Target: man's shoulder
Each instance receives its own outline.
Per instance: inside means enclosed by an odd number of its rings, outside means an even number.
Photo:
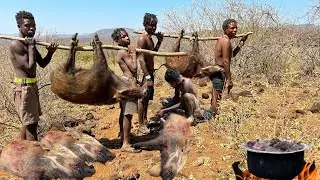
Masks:
[[[21,46],[25,46],[21,41],[17,40],[12,40],[10,43],[10,47]]]
[[[225,37],[226,36],[222,36],[218,39],[218,43],[230,43],[230,39]]]
[[[189,78],[183,77],[184,79],[184,85],[185,87],[189,87],[189,86],[193,85],[193,83],[191,79]]]
[[[143,34],[139,36],[138,41],[147,41],[148,40],[148,36],[145,34]]]
[[[124,49],[122,49],[118,51],[118,55],[124,55],[128,54],[128,51]]]
[[[9,47],[10,51],[13,52],[19,52],[23,50],[23,49],[27,46],[20,41],[18,40],[14,40],[10,42]]]
[[[117,52],[117,56],[119,59],[120,60],[124,58],[124,57],[128,55],[128,52],[126,50],[122,49]]]

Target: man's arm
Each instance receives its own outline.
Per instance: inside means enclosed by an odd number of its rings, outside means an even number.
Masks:
[[[138,58],[140,65],[141,68],[145,76],[147,76],[151,74],[148,71],[147,66],[145,60],[144,53],[139,53],[139,57]],[[144,37],[140,37],[138,41],[138,48],[145,49],[145,47],[146,41]]]
[[[27,45],[28,51],[26,54],[23,44],[17,41],[12,41],[12,42],[9,47],[9,48],[11,52],[15,58],[17,62],[21,68],[27,71],[31,69],[33,66],[35,62],[35,45]]]
[[[158,40],[156,45],[154,49],[152,50],[154,51],[158,51],[160,47],[163,40],[163,33],[159,32],[156,34],[156,36]]]
[[[233,56],[231,57],[235,57],[238,53],[244,44],[247,39],[248,36],[243,36],[240,41],[236,48],[233,50]]]
[[[231,48],[231,44],[229,40],[221,38],[220,42],[218,43],[221,43],[222,57],[223,62],[224,66],[225,74],[226,72],[226,77],[227,81],[231,81],[231,79],[230,64],[232,52]]]
[[[180,90],[177,88],[175,88],[175,91],[173,99],[175,103],[179,102],[180,98]]]
[[[40,67],[44,68],[48,65],[52,58],[53,54],[53,53],[48,51],[47,55],[43,58],[42,57],[40,53],[39,53],[37,49],[36,50],[36,61],[39,65]]]
[[[164,113],[163,114],[167,112],[168,111],[176,110],[176,109],[180,108],[181,104],[181,102],[176,103],[178,104],[174,104],[173,106],[160,110]]]
[[[47,66],[51,60],[53,55],[56,50],[58,46],[58,44],[56,43],[51,43],[50,45],[45,48],[49,51],[48,52],[44,59],[42,59],[41,55],[36,48],[36,61],[39,65],[39,66],[43,68]]]

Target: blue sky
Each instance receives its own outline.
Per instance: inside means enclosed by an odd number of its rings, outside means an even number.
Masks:
[[[81,33],[90,33],[103,28],[128,27],[135,28],[142,28],[142,18],[145,12],[150,12],[157,15],[161,24],[162,15],[168,10],[173,9],[178,9],[183,10],[183,7],[191,6],[192,0],[117,0],[94,0],[90,1],[78,0],[55,0],[51,1],[43,0],[32,0],[28,1],[16,0],[5,0],[1,2],[0,10],[1,14],[0,19],[2,23],[0,34],[9,34],[16,33],[17,31],[15,19],[15,13],[20,10],[26,10],[32,12],[36,18],[37,28],[44,31],[62,33],[72,33],[76,32]],[[277,8],[283,16],[288,15],[297,16],[306,10],[312,0],[243,0],[248,3],[267,3]]]

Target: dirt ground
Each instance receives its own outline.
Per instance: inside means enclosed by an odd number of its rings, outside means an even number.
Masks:
[[[319,86],[320,80],[307,80],[291,82],[286,85],[278,87],[250,80],[236,83],[232,91],[231,95],[225,95],[221,104],[221,114],[214,120],[199,124],[192,128],[192,140],[191,147],[186,164],[175,179],[235,179],[231,166],[234,161],[241,161],[240,168],[246,169],[246,152],[241,149],[241,145],[250,140],[271,138],[275,137],[280,139],[301,141],[307,144],[312,148],[305,153],[305,160],[309,162],[316,161],[318,170],[320,172],[320,115],[317,111],[315,106],[311,108],[314,103],[320,102]],[[110,162],[103,164],[95,163],[96,172],[93,176],[85,179],[115,179],[138,172],[141,180],[158,179],[149,175],[147,170],[160,161],[159,152],[155,151],[145,151],[135,154],[126,153],[119,150],[120,146],[120,142],[116,139],[119,131],[118,122],[119,108],[118,104],[93,107],[96,110],[93,112],[97,125],[94,130],[95,137],[116,154],[116,158]],[[150,102],[148,115],[150,119],[161,107],[161,98],[173,95],[173,90],[165,83],[158,83],[156,88],[154,101]],[[209,81],[207,87],[198,87],[198,95],[203,103],[203,107],[210,108],[210,99],[202,99],[200,94],[210,92],[211,85]],[[0,179],[18,179],[0,169]],[[134,136],[133,140],[142,140],[149,139],[151,136]],[[135,135],[135,129],[137,125],[137,117],[135,114],[132,134]]]

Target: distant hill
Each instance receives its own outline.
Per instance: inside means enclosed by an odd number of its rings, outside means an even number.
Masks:
[[[107,29],[102,29],[98,30],[92,33],[78,34],[78,39],[79,37],[80,41],[84,41],[84,42],[92,40],[93,36],[94,33],[97,33],[102,41],[111,41],[111,35],[114,30],[114,28],[105,28]],[[56,36],[59,38],[66,39],[70,39],[72,36],[72,34],[57,34]],[[128,33],[130,37],[133,37],[137,35],[133,33],[134,29],[130,28],[125,28]]]
[[[111,41],[111,35],[114,29],[115,28],[105,28],[107,29],[102,29],[98,30],[92,33],[88,33],[78,34],[78,36],[79,40],[83,42],[87,42],[91,40],[92,40],[93,36],[94,33],[97,33],[102,41]],[[54,37],[61,39],[68,40],[72,37],[72,34],[54,34]],[[131,38],[138,35],[133,33],[134,29],[130,28],[125,28]],[[0,44],[6,43],[10,41],[0,39]],[[16,33],[14,34],[7,34],[5,35],[12,36],[18,36],[18,34]],[[41,39],[46,39],[43,37],[41,37]]]
[[[99,36],[104,37],[110,38],[112,33],[114,30],[115,29],[101,29],[95,32],[95,34],[96,32]],[[125,28],[125,29],[129,35],[130,36],[134,35],[133,34],[134,29],[129,28]]]

